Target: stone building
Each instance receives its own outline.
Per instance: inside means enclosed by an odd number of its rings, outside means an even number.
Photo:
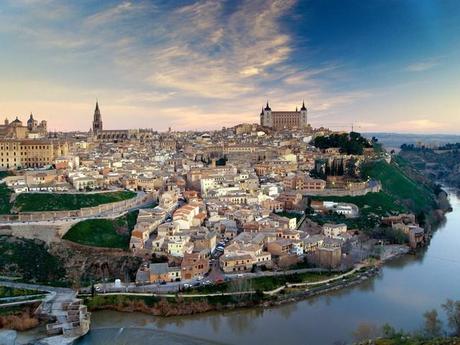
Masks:
[[[47,136],[47,121],[43,120],[40,123],[35,119],[31,113],[26,126],[24,126],[22,121],[17,117],[14,121],[8,122],[10,121],[6,118],[3,123],[0,127],[0,139],[24,139],[29,138],[34,139],[39,138],[43,138]]]
[[[0,139],[0,170],[20,168],[37,168],[52,164],[57,157],[68,155],[68,143],[49,139],[39,139],[35,140],[31,139],[20,140],[4,139]]]
[[[341,247],[319,247],[316,251],[316,259],[319,267],[324,268],[333,269],[339,267],[341,263]]]
[[[270,107],[268,101],[266,106],[262,108],[260,115],[260,123],[262,126],[271,128],[276,130],[300,128],[304,128],[308,127],[307,116],[307,109],[303,101],[302,107],[298,111],[297,107],[295,111],[272,111]]]
[[[128,141],[144,141],[153,139],[155,133],[150,129],[135,129],[113,130],[103,130],[103,124],[102,117],[98,103],[97,101],[93,117],[92,128],[92,133],[93,138],[97,141],[106,142],[111,142],[116,143]]]

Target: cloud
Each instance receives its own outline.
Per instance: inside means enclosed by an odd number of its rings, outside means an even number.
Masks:
[[[415,62],[411,64],[406,67],[406,70],[412,72],[421,72],[429,70],[439,65],[439,60],[430,59],[428,60],[427,60]]]
[[[27,80],[16,80],[25,90],[20,94],[29,109],[36,105],[43,114],[49,108],[49,122],[84,129],[88,127],[87,114],[81,114],[84,102],[88,102],[88,111],[92,111],[93,101],[97,96],[104,110],[104,123],[120,123],[112,126],[145,127],[150,123],[166,128],[169,124],[179,128],[219,127],[244,122],[257,122],[260,105],[268,98],[276,109],[295,109],[304,99],[313,117],[327,119],[331,114],[338,116],[341,106],[369,96],[369,92],[349,89],[340,91],[331,91],[324,79],[333,79],[343,67],[337,63],[325,64],[315,67],[302,60],[303,67],[292,58],[296,48],[291,32],[283,25],[283,20],[292,14],[296,0],[250,0],[228,1],[199,0],[179,6],[172,2],[128,1],[115,1],[98,3],[94,6],[83,7],[77,2],[23,0],[19,3],[11,0],[9,9],[0,14],[0,31],[9,34],[26,49],[43,57],[45,69],[39,74],[30,76],[36,86],[31,88]],[[64,101],[79,105],[68,111],[76,120],[70,124],[58,118]],[[0,81],[0,91],[8,88],[8,83]],[[48,105],[53,98],[57,101],[55,108]]]
[[[421,118],[423,119],[418,119],[406,121],[403,121],[396,123],[396,127],[410,128],[417,131],[422,130],[434,130],[439,129],[445,126],[447,124],[441,123],[443,122],[434,121],[428,118]]]

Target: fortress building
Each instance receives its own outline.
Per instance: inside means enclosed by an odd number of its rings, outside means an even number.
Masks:
[[[260,123],[262,126],[271,128],[275,130],[290,129],[297,129],[304,128],[308,127],[307,116],[307,109],[303,101],[302,106],[300,110],[290,111],[272,111],[267,100],[266,106],[262,108],[260,115]]]
[[[96,101],[96,105],[93,118],[92,129],[92,135],[94,140],[102,142],[111,142],[115,143],[127,141],[144,141],[152,139],[154,132],[150,129],[136,129],[114,130],[104,130],[102,118],[98,103]]]

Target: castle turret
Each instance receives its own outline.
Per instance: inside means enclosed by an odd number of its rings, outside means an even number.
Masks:
[[[303,100],[302,106],[300,110],[300,119],[299,124],[300,122],[300,127],[306,127],[308,124],[307,113],[308,111],[305,105],[305,103]]]
[[[262,106],[261,121],[261,125],[267,127],[272,127],[273,123],[271,113],[272,112],[268,102],[268,100],[264,109]]]

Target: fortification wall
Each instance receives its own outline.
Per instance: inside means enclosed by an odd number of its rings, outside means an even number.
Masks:
[[[152,194],[147,194],[145,195],[137,196],[133,198],[121,201],[111,203],[103,204],[97,206],[85,208],[78,210],[51,211],[37,212],[21,212],[17,214],[5,215],[0,215],[0,222],[28,222],[51,221],[76,218],[88,218],[100,215],[106,213],[121,213],[132,208],[134,208],[155,200]]]
[[[0,235],[8,235],[17,237],[21,238],[32,239],[38,239],[43,241],[47,243],[57,242],[61,242],[61,237],[66,233],[75,222],[68,222],[70,223],[55,225],[31,224],[18,224],[6,225],[0,226]]]
[[[372,187],[368,187],[360,189],[349,190],[345,189],[326,189],[320,190],[304,191],[303,194],[305,196],[361,196],[365,195],[369,193],[375,193],[381,191],[381,185],[377,184],[376,186]]]

